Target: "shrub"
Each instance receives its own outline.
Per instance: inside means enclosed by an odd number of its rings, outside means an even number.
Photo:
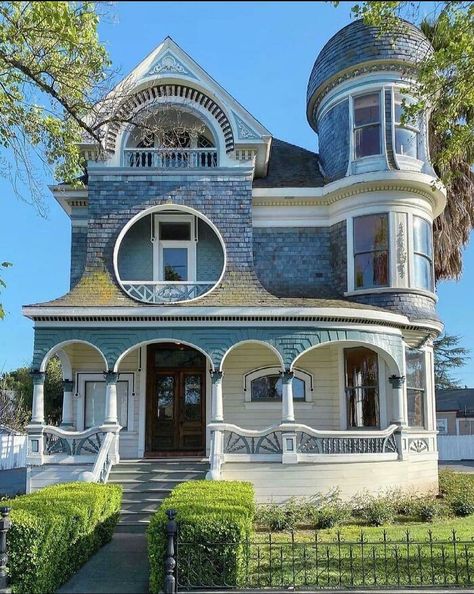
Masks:
[[[471,515],[474,513],[474,504],[473,499],[471,494],[466,494],[463,496],[459,496],[455,498],[450,502],[450,506],[452,510],[455,515],[463,517]]]
[[[300,501],[295,498],[291,498],[288,502],[281,504],[272,503],[259,505],[256,512],[255,521],[258,525],[263,526],[273,531],[293,530],[299,524],[307,520],[308,512],[307,510],[308,506],[304,501]]]
[[[375,496],[366,493],[363,497],[361,496],[355,500],[355,506],[353,511],[354,515],[359,516],[371,526],[379,526],[390,523],[394,520],[396,510],[394,502],[390,496],[384,495],[379,495]]]
[[[77,570],[97,549],[110,540],[115,526],[118,520],[121,504],[121,488],[117,486],[86,483],[70,483],[51,486],[29,495],[25,495],[2,503],[12,508],[11,514],[12,526],[8,534],[10,576],[14,593],[39,594],[56,591],[58,587],[70,578]]]
[[[431,522],[438,517],[441,513],[440,505],[435,499],[431,498],[427,498],[419,501],[417,511],[417,516],[421,521],[426,522]]]
[[[315,516],[315,527],[318,529],[327,529],[332,528],[350,517],[350,511],[348,507],[341,502],[338,502],[326,505],[317,509]]]
[[[253,486],[249,483],[233,481],[193,481],[177,486],[164,501],[152,518],[148,530],[148,545],[150,564],[150,592],[158,592],[162,590],[164,577],[163,564],[166,547],[166,510],[172,509],[177,512],[176,519],[178,526],[181,557],[184,561],[178,568],[181,583],[194,587],[220,587],[239,584],[243,575],[246,548],[245,543],[251,536],[255,509]]]

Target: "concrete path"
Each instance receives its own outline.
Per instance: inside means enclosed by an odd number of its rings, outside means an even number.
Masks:
[[[149,592],[149,569],[147,551],[146,535],[144,531],[139,533],[115,532],[111,542],[103,547],[65,584],[58,590],[58,594],[67,594],[72,593],[83,594],[108,593],[141,594]]]
[[[465,473],[474,473],[474,460],[462,460],[458,461],[439,461],[439,469],[444,469],[448,468],[456,472]]]
[[[26,468],[18,468],[6,470],[0,470],[0,495],[14,496],[20,494],[24,494],[26,490]]]

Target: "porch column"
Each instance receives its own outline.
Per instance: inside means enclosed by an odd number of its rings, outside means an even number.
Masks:
[[[223,409],[223,398],[222,387],[223,371],[219,371],[211,371],[212,386],[211,399],[211,408],[212,422],[224,422]]]
[[[32,417],[30,423],[34,424],[45,425],[44,412],[44,389],[45,373],[38,370],[34,370],[30,372],[33,382],[32,414]]]
[[[106,391],[105,414],[104,424],[111,425],[118,425],[117,404],[117,382],[119,375],[119,373],[111,371],[106,371],[104,375],[106,383]]]
[[[286,371],[281,372],[282,384],[282,423],[295,421],[294,411],[293,392],[293,382],[294,372],[288,369],[284,370]]]
[[[393,423],[403,426],[407,426],[407,422],[405,418],[404,407],[404,390],[405,376],[399,376],[393,375],[389,377],[389,381],[392,386],[392,399],[393,403],[392,420]]]
[[[63,382],[63,401],[62,416],[61,427],[73,427],[73,393],[74,381],[66,379]]]

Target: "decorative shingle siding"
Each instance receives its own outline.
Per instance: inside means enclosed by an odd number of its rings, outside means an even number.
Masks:
[[[81,277],[85,267],[87,247],[87,235],[88,231],[86,226],[78,226],[73,224],[71,231],[71,257],[70,280],[70,286],[73,287]]]
[[[317,57],[308,83],[307,96],[308,103],[319,89],[333,77],[368,62],[381,61],[388,63],[397,63],[416,64],[423,60],[431,50],[431,45],[422,32],[409,22],[402,22],[402,29],[394,35],[391,31],[383,32],[376,28],[368,26],[361,20],[357,20],[348,25],[335,34],[326,44]]]
[[[328,181],[339,179],[345,176],[347,171],[349,159],[350,134],[349,125],[349,102],[347,99],[336,105],[323,116],[319,122],[319,138],[320,158],[324,173]]]
[[[203,221],[199,219],[198,228],[198,238],[196,260],[197,258],[197,281],[212,281],[216,280],[220,277],[224,263],[223,250],[218,238],[210,227]]]
[[[226,274],[245,273],[253,274],[251,199],[251,180],[248,174],[228,176],[208,177],[203,175],[178,177],[138,176],[91,177],[89,181],[89,208],[90,216],[87,252],[87,268],[88,272],[105,268],[114,278],[112,257],[114,245],[121,229],[135,215],[154,205],[167,204],[185,205],[198,211],[209,218],[219,230],[225,242],[227,253],[227,263]]]
[[[333,275],[333,283],[336,290],[340,295],[347,291],[347,224],[345,220],[330,227],[330,242],[331,264]]]
[[[358,302],[388,309],[401,313],[407,316],[412,320],[421,319],[426,319],[439,321],[439,317],[435,309],[435,300],[427,296],[414,293],[387,292],[376,294],[369,294],[351,297],[351,300]]]
[[[118,261],[118,265],[120,277],[125,280],[136,281],[153,280],[153,245],[151,241],[151,216],[147,216],[136,222],[127,232],[121,244]]]
[[[309,297],[318,296],[329,290],[332,282],[332,274],[330,262],[330,235],[328,227],[301,227],[281,228],[259,227],[254,229],[254,258],[257,275],[264,287],[271,292],[279,296],[300,296]]]

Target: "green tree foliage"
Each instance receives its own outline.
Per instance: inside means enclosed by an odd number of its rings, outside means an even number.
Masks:
[[[460,387],[459,380],[453,377],[454,370],[464,367],[471,358],[469,349],[461,346],[461,337],[456,335],[450,335],[445,333],[434,341],[434,362],[435,384],[436,389],[443,389]]]
[[[356,4],[352,9],[355,16],[395,36],[403,32],[402,18],[419,25],[434,47],[433,54],[426,55],[420,64],[417,85],[410,88],[410,93],[415,99],[415,104],[406,107],[404,117],[410,120],[426,109],[430,109],[430,151],[434,168],[447,189],[447,206],[444,213],[436,219],[434,226],[435,252],[435,266],[437,279],[458,278],[462,271],[462,249],[469,240],[470,232],[474,225],[474,175],[471,168],[474,156],[474,2],[455,2],[367,1]]]
[[[5,167],[1,172],[15,182],[26,182],[30,190],[39,191],[41,185],[31,165],[30,148],[48,165],[53,165],[57,178],[71,182],[83,172],[78,143],[85,132],[93,140],[100,142],[100,136],[88,119],[100,93],[109,63],[106,51],[98,38],[97,28],[99,20],[97,9],[98,3],[54,1],[32,2],[0,2],[0,145],[15,157],[15,171]]]
[[[56,357],[52,357],[48,363],[46,373],[44,388],[45,412],[45,418],[49,424],[57,425],[61,421],[63,393],[63,385],[62,370],[60,360]],[[0,384],[4,390],[12,391],[15,396],[15,401],[19,407],[24,407],[31,412],[33,389],[33,384],[29,367],[22,367],[4,374],[0,381]]]

